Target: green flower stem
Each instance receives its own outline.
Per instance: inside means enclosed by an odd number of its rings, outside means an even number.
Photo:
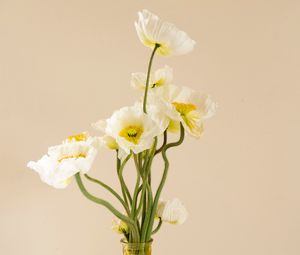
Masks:
[[[139,175],[142,180],[144,180],[144,176],[142,174],[142,161],[140,156],[142,155],[138,154],[137,156],[135,155],[134,159],[135,165]],[[138,197],[140,193],[143,189],[143,183],[138,187],[136,195],[136,205],[137,207]],[[141,202],[138,207],[137,209],[136,207],[136,211],[135,213],[136,217],[140,212],[141,208]],[[141,197],[144,195],[139,196]]]
[[[169,148],[173,147],[178,146],[183,142],[185,133],[184,132],[184,128],[182,124],[180,122],[180,137],[178,141],[176,142],[170,143],[165,146],[162,151],[162,156],[165,163],[165,166],[162,178],[156,193],[153,205],[152,207],[150,220],[147,231],[146,240],[150,240],[152,232],[155,216],[160,196],[164,186],[167,177],[169,166],[169,161],[167,157],[166,152]],[[143,234],[140,239],[143,240]]]
[[[147,175],[146,171],[146,167],[145,167],[148,161],[149,155],[149,150],[147,150],[143,158],[143,160],[141,160],[141,168],[140,168],[142,180],[143,180],[142,190],[142,194],[140,200],[141,205],[142,203],[142,216],[141,220],[142,230],[143,228],[146,215],[147,205],[147,191],[146,182],[145,180]]]
[[[151,172],[153,159],[155,155],[156,147],[155,147],[151,155],[151,158],[148,165],[148,182],[147,184],[148,192],[151,192],[151,195],[153,196],[152,194],[151,178]],[[151,207],[153,202],[153,197],[152,198],[151,196]]]
[[[87,174],[84,174],[85,177],[90,181],[98,184],[107,190],[118,199],[123,206],[126,211],[127,215],[130,215],[130,212],[128,207],[125,202],[117,192],[112,188],[108,185],[97,179],[91,177]]]
[[[136,169],[139,171],[139,162],[138,155],[134,154],[134,161]]]
[[[76,181],[83,195],[90,200],[105,207],[112,213],[121,220],[126,223],[131,230],[132,230],[134,238],[134,241],[139,241],[139,235],[138,230],[133,220],[126,216],[121,213],[116,209],[108,202],[107,201],[94,196],[87,191],[83,183],[79,172],[75,176]]]
[[[124,180],[123,175],[123,170],[126,164],[130,158],[131,156],[131,154],[129,154],[121,164],[121,162],[117,154],[117,170],[119,179],[121,186],[121,188],[125,203],[129,206],[130,205],[132,205],[132,200],[131,195],[127,186]]]
[[[136,208],[138,192],[140,184],[141,177],[140,172],[137,156],[135,154],[134,156],[134,160],[136,167],[137,174],[137,178],[135,187],[133,196],[132,209],[131,214],[131,218],[134,218],[136,212]]]
[[[129,205],[127,197],[124,188],[123,190],[122,182],[119,176],[119,170],[121,166],[121,160],[119,158],[119,152],[120,151],[116,150],[116,163],[117,173],[120,183],[122,193],[124,201],[128,208],[129,208]]]
[[[152,178],[152,174],[151,171],[149,171],[148,180],[148,182],[151,189]],[[151,167],[151,166],[150,165],[150,167]]]
[[[184,140],[185,134],[184,128],[181,122],[180,125],[180,137],[178,141],[176,142],[174,142],[167,144],[163,150],[164,151],[168,150],[169,148],[174,147],[181,145]]]
[[[142,176],[142,169],[141,168],[143,164],[143,157],[142,152],[138,154],[138,159],[139,169],[141,173],[140,173]]]
[[[151,235],[153,235],[157,233],[160,229],[162,225],[162,223],[163,223],[161,218],[159,218],[159,222],[156,228],[153,230]]]
[[[149,61],[147,75],[145,91],[144,93],[143,108],[144,113],[147,113],[146,105],[147,103],[147,98],[149,86],[150,76],[152,64],[154,56],[156,51],[160,46],[159,44],[155,44],[155,46],[153,50]]]
[[[129,190],[124,180],[123,175],[123,171],[126,164],[131,157],[132,155],[132,153],[130,153],[123,161],[123,162],[120,161],[118,157],[117,157],[118,175],[120,181],[122,193],[123,193],[124,199],[128,205],[128,206],[130,205],[131,206],[131,210],[134,210],[134,208],[132,208],[133,201]],[[136,234],[133,232],[129,234],[129,242],[134,242],[136,239]],[[132,219],[136,227],[138,238],[140,237],[138,223],[134,220]],[[130,218],[131,216],[131,211],[129,214]],[[118,156],[118,154],[116,155]]]
[[[140,193],[142,191],[140,198],[140,202],[135,214],[136,218],[140,213],[143,205],[142,201],[142,197],[144,196],[145,189],[143,189],[143,185],[142,184],[139,188],[138,193]]]
[[[151,210],[153,202],[153,197],[152,193],[149,189],[150,187],[148,181],[147,184],[148,195],[147,202],[147,208],[145,217],[143,226],[142,227],[141,242],[146,242],[146,236],[148,227],[151,221]]]
[[[148,181],[148,177],[151,170],[151,165],[156,151],[157,141],[157,137],[155,137],[154,143],[151,150],[149,157],[147,158],[147,162],[143,165],[145,165],[145,170],[144,168],[145,173],[145,177],[143,180],[143,185],[144,185],[143,189],[147,189],[148,193],[148,198],[146,200],[146,195],[144,193],[144,201],[145,199],[147,203],[145,204],[146,212],[143,222],[142,227],[141,242],[145,242],[146,235],[148,226],[151,221],[151,210],[153,202],[153,197],[151,188]]]
[[[162,152],[163,149],[167,143],[167,130],[165,130],[164,133],[163,139],[163,143],[160,148],[156,150],[155,155],[160,154],[158,153]]]
[[[142,169],[143,167],[142,156],[140,152],[138,155],[134,155],[134,161],[136,169],[138,173],[137,173],[143,181],[144,179],[143,171]],[[136,191],[136,200],[138,200],[138,197],[140,193],[143,189],[144,184],[142,184],[138,186]]]

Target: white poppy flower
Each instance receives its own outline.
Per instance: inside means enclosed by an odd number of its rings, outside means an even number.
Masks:
[[[106,120],[105,134],[113,138],[114,138],[120,149],[128,155],[131,151],[137,154],[138,153],[150,148],[152,146],[154,139],[159,133],[159,128],[149,115],[143,113],[142,108],[139,104],[137,104],[131,107],[124,107],[119,110],[114,112],[110,118]]]
[[[112,150],[118,150],[118,158],[122,160],[125,159],[128,154],[123,149],[119,147],[115,138],[109,135],[105,134],[106,124],[107,125],[105,120],[100,120],[95,123],[92,124],[92,127],[95,129],[104,133],[104,135],[101,137],[100,138],[103,144],[104,145],[108,148]]]
[[[65,188],[70,182],[72,176],[81,171],[81,172],[85,173],[89,171],[95,158],[97,153],[97,149],[100,145],[100,142],[98,138],[89,136],[85,133],[82,134],[71,136],[60,145],[55,146],[48,148],[48,154],[43,156],[41,159],[35,162],[31,160],[27,165],[28,167],[34,170],[39,174],[42,181],[56,188]]]
[[[115,139],[113,137],[105,135],[105,136],[102,137],[101,139],[102,139],[104,144],[110,149],[113,150],[117,150],[119,148],[118,144],[117,144]]]
[[[185,54],[189,52],[194,48],[195,42],[184,32],[180,30],[170,23],[162,21],[159,17],[153,14],[147,10],[144,10],[138,13],[138,20],[135,24],[138,36],[141,41],[144,45],[149,47],[153,49],[158,43],[159,47],[157,50],[157,53],[164,56],[173,55],[178,55]]]
[[[157,212],[156,216],[160,218],[164,222],[166,222],[172,224],[179,225],[183,224],[186,220],[188,216],[188,213],[186,209],[179,199],[174,199],[172,200],[166,201],[160,200],[158,205]]]
[[[149,83],[149,88],[155,88],[168,85],[172,82],[173,78],[173,71],[170,67],[166,65],[166,66],[157,70],[153,73],[150,74]],[[131,79],[131,86],[135,88],[140,90],[144,90],[146,86],[146,84],[147,74],[138,72],[139,73],[133,73]]]
[[[169,116],[172,116],[172,113],[164,102],[157,97],[149,97],[147,103],[147,113],[157,126],[159,131],[158,132],[159,135],[162,135],[167,128],[168,128],[170,123],[170,119]],[[136,106],[142,108],[143,106],[143,102],[139,102],[135,104]],[[166,112],[170,113],[167,116]]]
[[[203,131],[203,120],[213,116],[216,110],[216,104],[211,99],[209,95],[199,93],[186,87],[180,87],[173,85],[169,85],[158,89],[154,91],[155,92],[150,91],[149,96],[149,101],[154,102],[161,100],[165,104],[166,108],[161,108],[165,115],[169,117],[170,121],[170,126],[171,130],[176,131],[179,126],[179,122],[181,122],[189,134],[199,138]]]
[[[123,234],[127,235],[129,232],[129,230],[127,224],[122,221],[118,219],[119,220],[113,220],[112,223],[112,230],[118,234]]]
[[[120,148],[119,147],[114,138],[108,135],[103,135],[105,136],[101,137],[100,138],[103,144],[107,147],[112,150],[116,150]],[[92,124],[92,127],[97,130],[102,132],[105,133],[106,123],[106,121],[102,120],[100,120],[95,123]]]

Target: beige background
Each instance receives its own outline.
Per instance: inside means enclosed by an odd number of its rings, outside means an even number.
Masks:
[[[179,197],[184,201],[190,212],[190,219],[181,227],[165,226],[155,238],[154,254],[251,255],[300,255],[300,174],[299,153],[300,39],[299,33],[300,17],[300,2],[296,0],[260,0],[238,1],[228,0],[142,1],[50,0],[46,1],[30,0],[0,0],[0,104],[1,118],[0,241],[0,253],[7,255],[77,255],[122,254],[118,236],[110,231],[112,216],[106,211],[82,197],[74,182],[67,190],[56,190],[42,183],[37,175],[25,167],[27,160],[37,159],[45,153],[48,146],[56,144],[70,134],[86,130],[91,132],[90,123],[109,116],[113,110],[125,105],[129,105],[140,95],[129,87],[130,72],[145,71],[150,51],[138,41],[133,24],[138,10],[147,8],[186,31],[198,42],[192,54],[178,57],[156,58],[154,66],[159,67],[166,63],[174,68],[176,84],[188,86],[211,93],[220,105],[217,116],[207,122],[205,136],[198,141],[188,137],[184,145],[169,155],[173,163],[163,198]],[[113,185],[117,185],[112,152],[102,150],[91,174]],[[90,188],[101,196],[108,196],[94,186]],[[158,162],[154,171],[158,177],[162,170]],[[128,168],[129,178],[134,169]]]

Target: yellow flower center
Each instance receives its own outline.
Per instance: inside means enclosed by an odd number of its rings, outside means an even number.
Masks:
[[[158,80],[150,86],[152,87],[150,88],[161,87],[163,84],[164,86],[165,81],[166,83],[165,79],[162,78]]]
[[[71,155],[67,155],[60,157],[58,161],[61,162],[66,159],[70,159],[75,158],[75,159],[80,158],[86,158],[87,154],[86,156],[86,153],[82,153],[82,152],[77,154]]]
[[[159,46],[157,50],[157,53],[160,55],[165,56],[170,55],[172,53],[170,48],[166,43],[158,42],[154,40],[149,38],[145,38],[143,41],[144,44],[149,47],[153,49],[158,43]]]
[[[88,138],[86,133],[80,133],[80,134],[69,136],[67,140],[70,142],[73,141],[78,141],[76,142],[82,141],[86,141],[87,139]]]
[[[138,144],[141,136],[142,135],[144,130],[142,126],[135,126],[131,125],[121,130],[119,134],[122,138],[123,137],[130,142],[136,144]]]
[[[183,103],[173,102],[172,104],[174,105],[177,111],[178,112],[182,115],[180,116],[185,116],[192,111],[196,110],[198,108],[193,104]]]

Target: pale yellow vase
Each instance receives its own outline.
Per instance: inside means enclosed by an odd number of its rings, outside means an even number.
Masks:
[[[151,255],[152,253],[152,239],[150,242],[144,243],[129,243],[125,240],[122,239],[121,241],[123,249],[123,255]]]

